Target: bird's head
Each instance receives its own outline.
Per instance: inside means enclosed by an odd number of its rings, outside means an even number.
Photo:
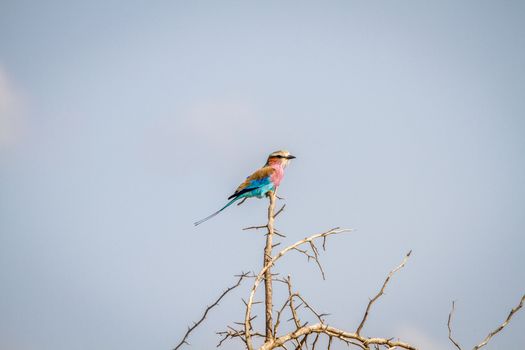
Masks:
[[[291,155],[289,151],[284,150],[280,150],[272,153],[268,156],[268,159],[266,165],[270,165],[277,164],[281,165],[283,168],[287,166],[289,161],[292,159],[296,158],[295,156]]]

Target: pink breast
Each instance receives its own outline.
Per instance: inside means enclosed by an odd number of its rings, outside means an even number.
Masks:
[[[272,166],[275,170],[271,176],[271,180],[273,184],[277,187],[281,184],[280,183],[284,176],[284,171],[282,167],[280,166]]]

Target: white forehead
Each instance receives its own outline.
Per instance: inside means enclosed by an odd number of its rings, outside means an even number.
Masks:
[[[270,158],[272,156],[288,156],[290,153],[288,151],[284,150],[278,150],[280,151],[276,151],[270,154]]]

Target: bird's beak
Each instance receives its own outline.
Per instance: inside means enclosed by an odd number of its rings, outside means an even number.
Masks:
[[[290,159],[295,159],[296,157],[292,155],[289,155],[285,158]]]

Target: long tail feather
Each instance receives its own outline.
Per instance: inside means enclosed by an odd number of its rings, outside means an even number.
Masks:
[[[217,215],[232,204],[240,198],[241,197],[235,197],[230,201],[223,207],[217,211],[206,217],[194,223],[194,226],[200,225],[202,223],[212,218]]]

